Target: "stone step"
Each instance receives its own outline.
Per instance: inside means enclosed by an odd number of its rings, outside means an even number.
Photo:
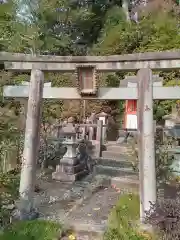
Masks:
[[[82,170],[82,171],[72,174],[68,174],[61,172],[53,172],[52,175],[52,179],[54,179],[58,181],[65,182],[75,182],[75,181],[80,179],[84,177],[84,176],[88,174],[88,171],[86,170]]]
[[[100,233],[102,234],[94,232],[82,231],[75,231],[75,229],[73,232],[73,236],[77,237],[74,239],[79,240],[101,240],[105,239],[103,237],[104,233]],[[66,236],[59,239],[64,240],[68,240],[71,238],[67,236]]]
[[[106,147],[107,152],[108,151],[111,151],[119,153],[124,153],[132,151],[132,148],[131,147],[123,146],[116,144],[118,145],[110,145]]]
[[[125,191],[138,193],[139,191],[139,181],[138,176],[134,175],[128,175],[130,176],[120,177],[115,177],[111,178],[111,185],[114,185],[121,190]]]
[[[68,228],[72,229],[76,232],[81,232],[92,233],[92,235],[103,235],[103,234],[105,231],[107,227],[107,223],[106,222],[100,223],[102,224],[98,224],[94,221],[91,221],[91,223],[85,222],[87,221],[82,222],[82,221],[76,219],[75,221],[69,221],[65,222],[68,227]]]
[[[124,160],[129,159],[134,157],[136,156],[131,156],[133,155],[126,153],[128,154],[119,153],[121,152],[109,151],[104,151],[102,152],[102,156],[103,158],[112,159],[118,160],[122,159]]]
[[[118,199],[120,194],[114,189],[110,186],[105,187],[103,184],[104,188],[100,188],[96,192],[92,192],[89,196],[85,198],[81,204],[76,207],[68,216],[65,221],[65,226],[67,226],[74,230],[76,232],[83,232],[90,233],[85,235],[93,236],[91,238],[87,238],[87,239],[92,240],[98,239],[99,240],[104,238],[96,238],[96,236],[103,237],[103,233],[107,230],[108,217],[111,211],[111,210],[115,205]],[[81,240],[86,240],[85,237]]]
[[[131,168],[124,168],[114,167],[108,166],[96,165],[95,167],[94,165],[94,170],[95,174],[99,174],[106,175],[112,177],[116,177],[120,176],[118,177],[129,175],[137,175],[137,173]]]
[[[128,160],[124,159],[117,159],[103,158],[104,157],[96,159],[97,166],[98,165],[106,166],[115,167],[120,167],[118,168],[127,167],[132,167],[132,163]]]

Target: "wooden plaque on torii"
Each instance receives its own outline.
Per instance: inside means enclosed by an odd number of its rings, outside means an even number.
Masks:
[[[84,96],[93,97],[97,96],[98,90],[96,74],[96,66],[90,65],[77,65],[76,70],[76,74],[77,88],[79,92],[82,97]]]

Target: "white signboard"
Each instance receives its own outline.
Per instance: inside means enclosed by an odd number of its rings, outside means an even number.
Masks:
[[[127,117],[126,124],[126,128],[129,129],[137,129],[137,116],[135,115],[128,114]]]
[[[106,123],[106,117],[102,116],[104,117],[99,117],[99,120],[103,121],[103,125],[107,124]]]

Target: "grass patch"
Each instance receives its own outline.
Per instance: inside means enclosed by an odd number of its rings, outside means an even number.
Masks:
[[[138,220],[140,215],[139,208],[140,204],[139,200],[139,196],[134,194],[125,194],[120,197],[120,199],[116,206],[112,211],[109,217],[109,220],[108,229],[104,237],[105,240],[140,240],[151,239],[149,235],[148,236],[143,233],[138,233],[132,224],[133,224]]]
[[[59,224],[47,221],[39,220],[36,220],[32,221],[26,221],[18,222],[12,225],[10,228],[6,229],[2,235],[0,235],[0,240],[53,240],[59,236],[60,236],[61,230],[62,229],[60,225]]]

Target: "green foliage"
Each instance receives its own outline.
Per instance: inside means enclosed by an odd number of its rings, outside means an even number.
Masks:
[[[164,182],[168,183],[174,178],[173,175],[172,166],[174,159],[174,157],[170,154],[169,150],[175,145],[175,141],[176,140],[171,137],[166,137],[166,139],[163,139],[162,133],[163,135],[162,129],[156,130],[155,139],[155,148],[156,168],[156,173],[157,181],[158,185]],[[138,139],[134,138],[131,141],[131,148],[132,146],[131,155],[134,156],[130,158],[131,163],[133,168],[135,172],[138,172],[139,170],[138,147],[137,149],[137,140]]]
[[[16,6],[15,1],[9,0],[10,1],[6,1],[6,3],[2,4],[0,4],[0,50],[7,50],[8,45],[11,45],[12,43],[12,37],[14,36],[16,29]]]
[[[14,204],[14,200],[16,200],[18,196],[19,180],[20,180],[19,169],[17,168],[12,171],[5,173],[0,172],[0,226],[3,227],[4,227],[10,223],[10,218],[12,210],[13,209],[9,209],[8,205]]]
[[[19,144],[19,140],[22,130],[22,124],[20,114],[20,110],[21,110],[19,102],[11,101],[5,101],[2,97],[0,100],[0,171],[5,167],[4,160],[8,159],[10,157],[8,157],[11,151],[14,151],[14,154],[12,154],[11,158],[13,157],[12,161],[9,162],[9,163],[13,161],[15,162],[16,160],[17,155],[15,153],[15,149]],[[8,76],[5,75],[0,73],[1,81],[1,87],[0,85],[1,89],[5,83]],[[10,82],[10,79],[8,79],[8,82]]]
[[[169,151],[173,146],[175,140],[173,141],[174,140],[170,137],[168,137],[163,141],[161,140],[162,136],[162,134],[160,134],[156,133],[155,140],[156,161],[156,172],[157,182],[158,184],[165,183],[169,183],[173,178],[172,165],[174,161],[175,160],[173,155],[171,155]]]
[[[140,235],[135,229],[135,223],[139,218],[139,208],[140,204],[138,195],[130,194],[123,194],[125,195],[121,195],[119,200],[117,204],[110,214],[108,228],[107,232],[105,234],[105,240],[132,240],[130,239],[137,240],[142,240],[146,239],[145,237]]]
[[[4,232],[1,236],[0,234],[0,240],[46,240],[50,240],[55,239],[60,236],[62,227],[59,224],[51,222],[40,220],[34,221],[36,220],[32,221],[25,221],[14,224],[9,228],[6,230]]]
[[[180,45],[179,19],[178,16],[173,13],[166,11],[160,11],[157,15],[157,12],[144,16],[140,19],[139,24],[129,23],[125,22],[124,18],[119,18],[119,21],[114,22],[109,21],[109,15],[107,18],[108,23],[111,22],[110,26],[105,25],[98,43],[95,47],[100,54],[117,54],[137,52],[154,51],[160,51],[172,49],[178,49]],[[119,11],[113,11],[113,17],[110,13],[110,19],[116,19],[119,15]]]
[[[168,9],[147,13],[142,15],[138,24],[126,22],[123,17],[119,17],[120,11],[116,11],[115,8],[112,14],[110,9],[107,13],[107,22],[105,21],[104,27],[101,31],[101,35],[99,39],[97,44],[95,44],[92,50],[92,54],[103,55],[121,54],[137,52],[172,50],[173,49],[180,49],[180,41],[179,16],[172,9],[166,10]],[[163,115],[170,113],[172,105],[179,101],[154,101],[154,113],[156,121],[161,121]],[[164,79],[164,85],[168,86],[179,85],[179,71],[173,71],[169,73],[159,73]]]

